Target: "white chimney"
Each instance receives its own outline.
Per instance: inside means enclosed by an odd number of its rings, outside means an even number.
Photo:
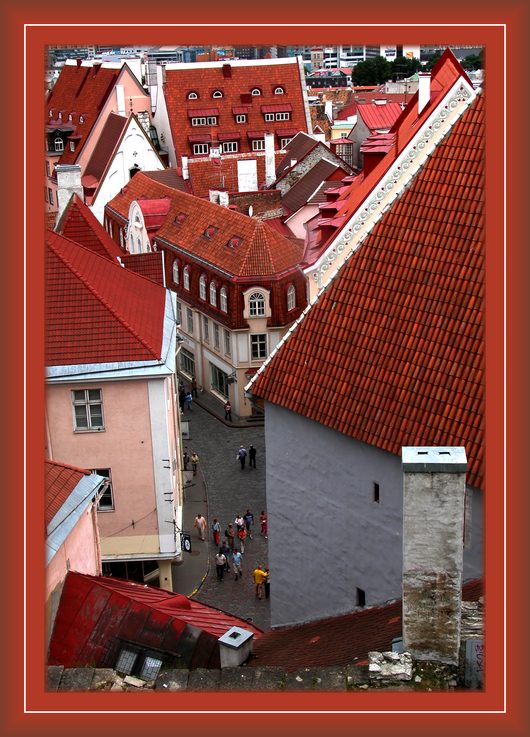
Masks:
[[[461,596],[462,581],[467,458],[464,447],[402,447],[403,488],[403,599],[402,604],[403,648],[418,660],[428,660],[457,665],[459,658],[462,601]]]
[[[219,191],[219,205],[223,206],[224,207],[228,207],[229,205],[229,196],[228,192],[224,191]]]
[[[117,111],[119,115],[125,116],[125,103],[124,88],[121,84],[115,86],[116,92]]]
[[[57,164],[55,168],[57,184],[58,209],[56,223],[60,219],[72,195],[77,194],[83,202],[84,200],[84,191],[81,182],[81,167],[76,164]]]
[[[264,139],[265,151],[265,182],[266,188],[270,186],[276,181],[274,148],[274,133],[265,133]]]
[[[181,160],[182,166],[182,176],[184,180],[188,180],[189,179],[188,158],[189,157],[182,156]]]
[[[333,104],[332,100],[327,100],[326,99],[324,108],[326,116],[327,116],[330,122],[333,122]]]
[[[252,651],[254,634],[248,630],[234,626],[218,639],[220,655],[220,668],[240,666],[248,657]]]
[[[419,82],[418,91],[418,113],[419,115],[428,103],[429,103],[431,94],[430,88],[431,80],[431,72],[419,72],[418,75]]]

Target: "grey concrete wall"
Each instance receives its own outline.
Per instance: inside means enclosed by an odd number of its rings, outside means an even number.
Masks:
[[[367,606],[402,597],[402,532],[403,480],[401,458],[354,440],[282,408],[266,403],[265,428],[267,475],[266,490],[269,521],[269,563],[271,570],[271,623],[273,627],[318,619],[351,611],[357,605],[356,588],[365,591]],[[465,552],[464,579],[474,578],[482,574],[482,513],[480,492],[474,491],[472,503],[472,545]],[[373,482],[380,484],[380,503],[373,501]]]

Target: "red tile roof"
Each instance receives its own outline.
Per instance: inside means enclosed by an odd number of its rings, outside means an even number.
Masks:
[[[354,438],[399,455],[403,445],[465,445],[469,464],[468,483],[481,489],[483,478],[483,317],[483,164],[484,100],[478,96],[436,148],[409,186],[377,223],[358,250],[354,252],[253,385],[255,394]],[[329,387],[336,389],[330,401]]]
[[[54,461],[47,460],[45,463],[45,523],[48,525],[83,477],[90,474],[90,471]]]
[[[357,114],[371,131],[383,129],[390,129],[394,123],[402,113],[402,107],[397,103],[387,102],[383,104],[367,103],[357,105]]]
[[[208,197],[209,190],[225,190],[231,192],[237,192],[239,188],[238,179],[238,162],[246,160],[256,160],[257,185],[259,189],[265,182],[265,152],[253,152],[244,154],[223,155],[216,163],[209,158],[193,158],[189,160],[188,167],[191,186],[191,193],[199,197]],[[284,155],[279,152],[275,151],[275,162],[279,162]]]
[[[199,133],[197,126],[191,126],[190,116],[196,112],[205,117],[205,109],[214,106],[218,111],[218,125],[205,127],[204,133],[210,134],[215,141],[217,134],[236,130],[241,133],[240,151],[244,153],[251,150],[246,134],[247,130],[261,131],[258,137],[263,137],[265,131],[279,132],[286,125],[280,121],[265,122],[262,105],[279,105],[285,110],[287,105],[293,106],[289,124],[297,130],[307,130],[307,125],[299,64],[293,59],[282,60],[246,62],[231,61],[230,66],[230,75],[226,76],[222,62],[170,65],[166,66],[164,91],[172,135],[179,163],[181,157],[191,155],[192,149],[188,141],[189,136]],[[246,107],[247,122],[243,124],[235,124],[235,109]],[[222,90],[223,98],[211,98],[215,90]],[[198,100],[188,100],[189,91],[194,91],[198,96]],[[259,88],[262,94],[254,96],[250,94],[253,88]],[[278,87],[283,87],[284,95],[278,95],[273,92]]]
[[[164,287],[164,271],[163,254],[160,252],[150,252],[152,253],[130,254],[122,254],[121,259],[126,268],[151,280]]]
[[[75,193],[71,198],[56,228],[56,232],[94,252],[109,259],[114,260],[123,254],[120,249],[87,206],[82,201]]]
[[[46,366],[126,361],[153,361],[161,358],[166,291],[149,280],[140,276],[56,233],[48,232],[46,239],[46,258],[45,271],[46,283],[45,306],[46,346]]]
[[[112,113],[110,113],[100,134],[91,156],[85,168],[82,180],[83,185],[92,189],[96,188],[105,171],[128,122],[126,117]]]
[[[390,651],[392,647],[392,640],[402,636],[402,602],[399,600],[383,606],[363,609],[344,615],[295,626],[274,629],[261,634],[254,643],[253,656],[249,663],[252,667],[280,666],[287,671],[295,671],[305,668],[348,665],[356,661],[365,662],[370,651]],[[482,581],[475,580],[464,584],[462,592],[464,601],[477,601],[483,594]]]

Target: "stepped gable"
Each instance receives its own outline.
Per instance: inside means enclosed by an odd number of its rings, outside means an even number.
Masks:
[[[123,253],[91,211],[83,202],[78,195],[73,194],[56,228],[56,232],[94,252],[111,260],[115,260]]]
[[[484,315],[483,178],[484,99],[478,96],[427,160],[409,186],[382,217],[357,251],[353,252],[295,329],[263,365],[250,387],[254,394],[349,436],[399,456],[402,446],[427,445],[465,446],[469,464],[467,479],[470,485],[483,488]]]
[[[46,285],[45,300],[46,366],[141,361],[158,361],[161,357],[166,290],[146,279],[56,233],[48,232],[46,237],[45,268]]]

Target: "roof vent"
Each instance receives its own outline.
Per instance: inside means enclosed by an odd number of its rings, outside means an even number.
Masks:
[[[234,236],[229,239],[227,245],[229,248],[234,249],[241,245],[243,239],[242,238],[237,236]]]
[[[213,225],[209,225],[205,230],[203,234],[203,236],[209,240],[217,233],[218,229],[218,227]]]
[[[179,213],[178,213],[174,220],[174,223],[178,225],[182,225],[184,223],[188,216],[185,212],[181,212]]]

